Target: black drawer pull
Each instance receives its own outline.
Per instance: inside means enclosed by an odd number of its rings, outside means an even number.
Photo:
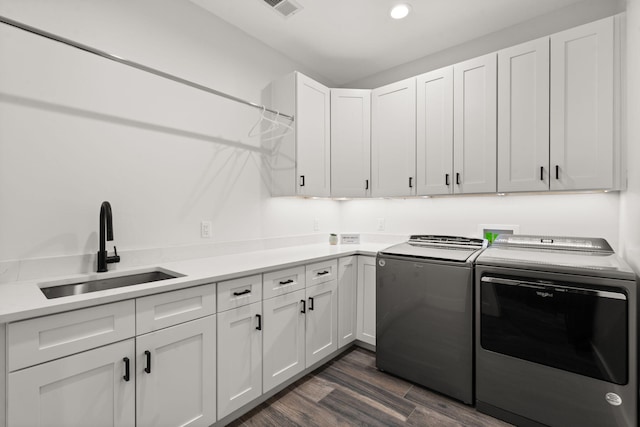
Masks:
[[[123,377],[124,381],[128,382],[130,379],[130,361],[128,357],[124,357],[123,360],[123,361],[125,365],[125,373]]]
[[[285,281],[280,281],[279,283],[280,285],[284,285],[289,284],[295,282],[291,279],[289,279]]]
[[[331,272],[324,270],[326,271],[319,272],[318,271],[317,276],[322,276],[330,273]]]
[[[262,329],[262,319],[261,321],[262,316],[259,314],[257,314],[256,316],[257,318],[258,324],[255,329],[261,331]]]
[[[544,181],[544,168],[542,165],[540,168],[540,180],[543,181]]]
[[[314,299],[313,297],[309,297],[309,311],[314,310]]]
[[[251,293],[251,291],[250,289],[246,289],[246,290],[239,292],[233,292],[234,297],[235,296],[239,296],[244,295]]]
[[[306,302],[305,300],[301,300],[299,301],[303,304],[302,305],[301,313],[306,313]]]
[[[460,173],[456,173],[456,184],[459,185],[460,185]]]
[[[559,165],[556,165],[555,168],[555,177],[558,181],[559,177]]]
[[[445,185],[448,186],[450,185],[449,178],[449,174],[445,174]]]
[[[146,357],[146,366],[144,369],[144,370],[147,374],[151,373],[151,355],[150,351],[146,350],[144,353]]]

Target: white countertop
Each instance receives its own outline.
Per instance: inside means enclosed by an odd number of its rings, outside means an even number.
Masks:
[[[390,245],[386,243],[371,243],[356,245],[333,245],[323,244],[297,246],[237,254],[163,263],[103,273],[80,274],[36,280],[23,281],[0,284],[0,324],[18,320],[123,300],[209,283],[312,263],[334,258],[353,255],[364,255],[375,256],[378,251]],[[41,285],[77,283],[98,278],[104,279],[148,270],[159,268],[185,275],[178,278],[53,299],[48,300],[39,289]]]

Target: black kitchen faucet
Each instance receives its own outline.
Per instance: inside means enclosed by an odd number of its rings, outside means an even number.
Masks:
[[[112,212],[110,203],[108,201],[104,201],[101,206],[100,213],[99,250],[97,254],[97,272],[104,272],[108,271],[107,266],[108,263],[116,263],[120,261],[120,257],[118,256],[116,247],[114,245],[114,256],[108,256],[108,253],[106,249],[106,240],[112,241],[113,237]],[[105,229],[106,231],[106,239],[105,238]]]

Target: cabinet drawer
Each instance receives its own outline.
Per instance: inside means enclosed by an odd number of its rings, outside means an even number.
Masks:
[[[292,268],[264,274],[263,282],[264,289],[262,298],[267,299],[295,291],[305,288],[305,267],[302,266]]]
[[[218,283],[217,291],[218,311],[219,312],[242,306],[256,302],[261,301],[262,297],[262,275],[254,275],[256,276],[245,277]]]
[[[216,310],[216,294],[215,283],[143,297],[136,300],[136,330],[138,335],[150,332],[209,315],[214,314]]]
[[[13,371],[47,361],[76,353],[135,336],[135,305],[133,299],[121,302],[78,310],[16,322],[8,324],[8,371]]]
[[[306,285],[307,287],[337,279],[337,259],[306,265]]]

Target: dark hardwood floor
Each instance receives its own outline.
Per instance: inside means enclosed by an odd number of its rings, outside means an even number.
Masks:
[[[375,367],[375,353],[359,348],[354,348],[321,368],[306,376],[232,423],[232,427],[275,426],[281,427],[288,426],[419,426],[442,427],[456,426],[497,427],[511,425],[478,412],[473,408],[398,378],[378,371]]]

